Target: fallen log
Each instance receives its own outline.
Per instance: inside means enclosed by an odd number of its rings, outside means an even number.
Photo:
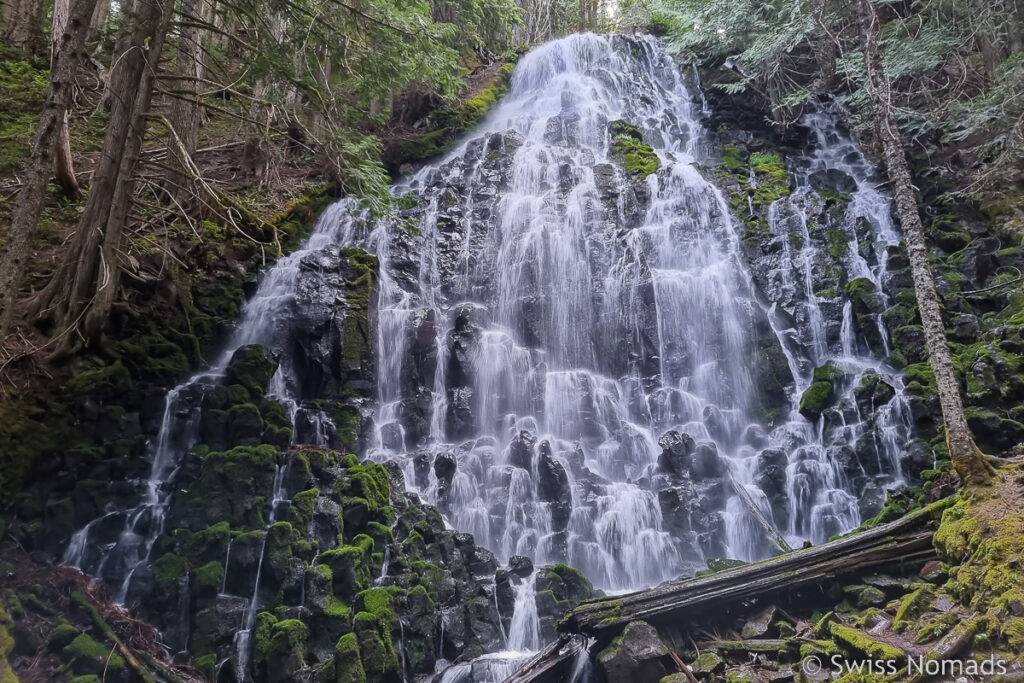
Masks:
[[[537,683],[546,682],[573,683],[571,676],[574,661],[581,652],[586,653],[588,646],[587,639],[583,637],[563,635],[547,646],[509,677],[505,679],[502,683]]]
[[[696,579],[679,580],[640,592],[582,603],[570,612],[557,628],[565,634],[581,634],[605,641],[633,621],[644,620],[656,625],[670,621],[677,624],[711,610],[719,611],[726,605],[814,584],[845,574],[896,561],[928,558],[934,555],[930,525],[954,499],[945,499],[895,521],[821,545]]]
[[[746,640],[714,640],[697,642],[696,646],[700,651],[707,650],[716,650],[722,652],[751,652],[776,653],[787,648],[789,642],[785,639],[748,639]]]

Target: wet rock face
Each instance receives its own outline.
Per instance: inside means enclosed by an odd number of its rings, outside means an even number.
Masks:
[[[726,496],[723,478],[725,471],[715,443],[710,441],[695,442],[689,434],[670,430],[658,440],[663,450],[658,458],[659,474],[652,478],[652,489],[657,492],[659,505],[665,526],[673,535],[686,541],[688,545],[688,556],[695,561],[702,556],[719,556],[724,553],[724,545],[719,538],[724,525],[723,516]]]
[[[289,355],[294,363],[300,398],[317,399],[340,399],[351,395],[372,396],[375,376],[373,346],[370,321],[375,314],[376,300],[375,279],[376,259],[358,249],[333,246],[313,253],[300,261],[293,317],[287,323],[292,347]]]
[[[235,657],[235,635],[255,608],[251,665],[256,680],[299,680],[333,656],[343,638],[351,638],[350,660],[383,678],[400,674],[402,660],[409,675],[431,673],[439,653],[472,655],[504,649],[505,616],[499,612],[496,590],[501,573],[492,553],[475,545],[471,535],[449,531],[435,509],[422,506],[392,485],[385,467],[317,449],[282,454],[263,446],[253,451],[237,448],[226,454],[208,454],[196,480],[181,482],[193,500],[221,501],[219,508],[178,505],[170,526],[157,542],[161,554],[154,567],[182,566],[182,572],[157,571],[149,582],[136,581],[135,591],[149,618],[198,657],[211,653],[219,660]],[[455,465],[452,454],[441,454],[431,464],[437,479],[449,486]],[[268,480],[239,488],[237,476],[224,476],[227,466],[238,472],[268,472]],[[282,501],[274,506],[276,523],[266,528],[258,523],[272,513],[260,491],[274,489]],[[520,558],[510,569],[518,576],[533,569]],[[560,599],[579,598],[576,585]],[[252,510],[255,517],[235,514],[234,509]],[[225,521],[215,521],[210,515],[223,513]]]

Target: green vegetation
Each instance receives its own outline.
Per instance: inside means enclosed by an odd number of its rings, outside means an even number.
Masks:
[[[660,164],[658,157],[651,146],[644,143],[643,134],[637,127],[624,120],[617,120],[609,123],[609,132],[611,136],[611,143],[610,152],[612,157],[622,164],[627,173],[641,180],[656,172]]]

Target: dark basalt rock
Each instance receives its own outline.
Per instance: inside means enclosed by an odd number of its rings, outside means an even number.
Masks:
[[[278,362],[269,349],[260,345],[250,345],[241,347],[235,351],[227,368],[224,385],[239,385],[247,389],[252,397],[261,398],[266,394],[271,378],[278,368]]]
[[[534,572],[534,566],[532,560],[527,557],[519,555],[515,555],[509,558],[509,573],[520,578],[527,578]]]
[[[508,461],[510,465],[532,471],[533,453],[537,440],[535,436],[528,431],[521,431],[510,443],[508,447]]]
[[[689,457],[696,448],[696,444],[690,435],[672,430],[666,433],[659,439],[658,444],[663,449],[658,458],[658,466],[661,471],[676,474],[682,474],[689,469]]]
[[[597,655],[597,662],[608,681],[657,681],[668,675],[670,670],[665,662],[670,656],[668,650],[655,629],[645,622],[637,621],[628,624],[619,637]]]
[[[850,175],[838,169],[828,169],[826,170],[816,171],[809,176],[809,181],[812,188],[816,190],[830,190],[841,193],[848,194],[855,192],[857,189],[857,183]]]

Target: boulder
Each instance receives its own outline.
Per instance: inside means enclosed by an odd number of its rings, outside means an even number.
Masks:
[[[598,654],[597,661],[608,681],[658,681],[672,670],[665,663],[665,659],[670,657],[669,652],[655,629],[644,621],[636,621],[628,624],[620,635],[613,640],[611,644]]]
[[[256,344],[240,347],[235,351],[226,370],[225,385],[239,385],[245,387],[250,393],[253,399],[262,398],[266,394],[271,378],[278,368],[278,361],[267,347]]]
[[[680,475],[688,471],[689,467],[688,459],[697,446],[694,439],[688,434],[672,430],[662,435],[658,442],[662,449],[661,453],[658,458],[658,468],[664,472]]]

